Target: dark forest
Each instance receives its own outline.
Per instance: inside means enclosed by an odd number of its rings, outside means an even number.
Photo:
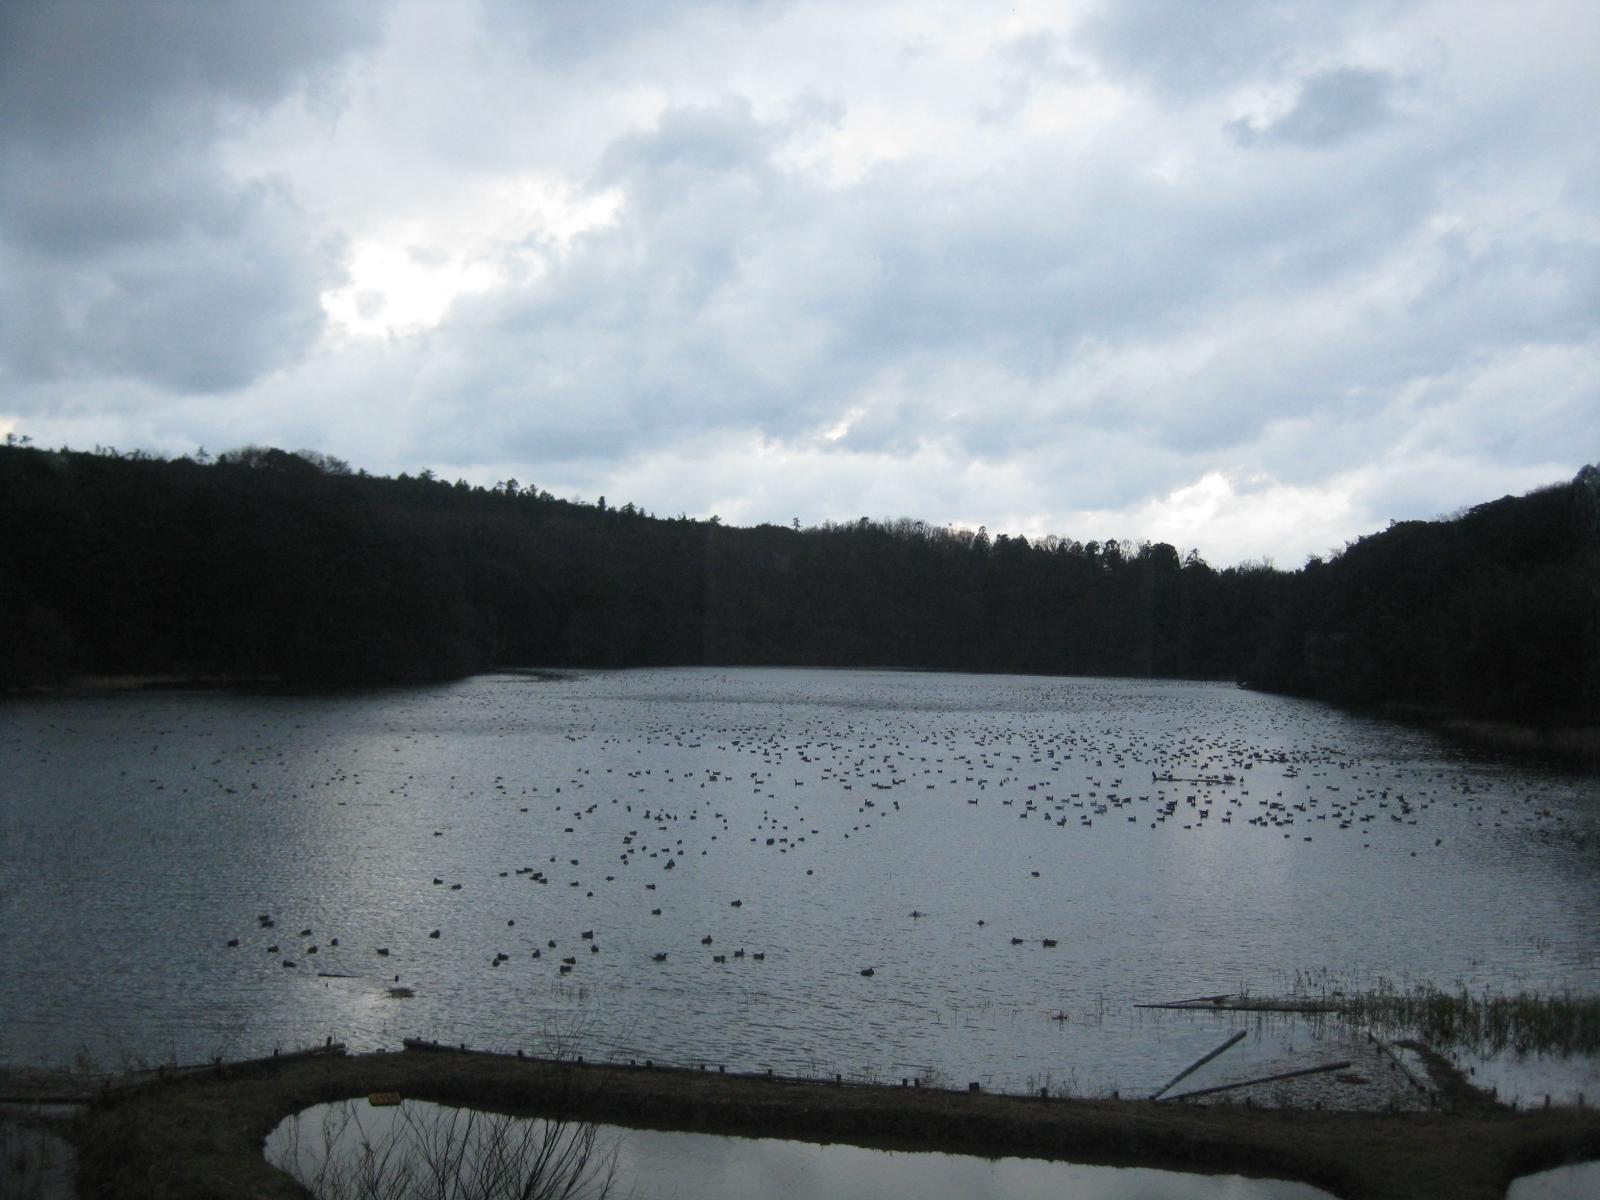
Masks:
[[[633,506],[570,502],[510,479],[490,489],[421,475],[378,478],[319,453],[249,448],[210,459],[36,449],[16,440],[0,449],[0,687],[49,686],[88,676],[185,676],[335,687],[443,679],[500,666],[811,665],[1219,679],[1347,704],[1396,706],[1545,725],[1600,722],[1600,470],[1587,466],[1573,481],[1478,505],[1444,520],[1399,522],[1290,572],[1262,564],[1217,569],[1166,544],[990,536],[905,520],[736,528],[711,520],[651,517]]]

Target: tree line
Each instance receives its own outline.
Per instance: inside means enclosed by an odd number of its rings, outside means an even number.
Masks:
[[[1448,520],[1401,522],[1291,572],[1260,564],[1218,569],[1165,543],[1010,537],[903,520],[746,527],[560,499],[513,479],[487,488],[420,475],[373,476],[323,454],[257,448],[181,458],[34,448],[15,439],[0,448],[0,687],[42,686],[85,675],[195,675],[332,687],[445,679],[499,666],[814,665],[1221,679],[1347,703],[1420,705],[1539,723],[1594,723],[1600,715],[1600,470],[1585,468],[1573,482],[1477,506]]]

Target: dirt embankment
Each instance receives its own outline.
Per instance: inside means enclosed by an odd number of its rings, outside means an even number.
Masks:
[[[1501,1197],[1514,1175],[1600,1156],[1600,1113],[1591,1110],[1433,1112],[1402,1114],[1299,1112],[1126,1101],[1023,1098],[959,1092],[772,1080],[695,1071],[574,1065],[485,1054],[416,1050],[355,1056],[328,1054],[237,1064],[108,1092],[66,1131],[80,1149],[79,1185],[83,1197],[159,1196],[171,1199],[303,1197],[296,1183],[262,1159],[263,1140],[283,1117],[318,1103],[382,1092],[483,1109],[667,1129],[979,1154],[1042,1157],[1079,1162],[1291,1178],[1314,1184],[1350,1200]]]

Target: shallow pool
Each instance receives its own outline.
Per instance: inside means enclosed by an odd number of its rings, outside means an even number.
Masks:
[[[1600,1160],[1551,1169],[1515,1179],[1507,1193],[1507,1200],[1589,1200],[1600,1195]]]
[[[465,1196],[560,1195],[574,1197],[628,1196],[648,1200],[693,1196],[705,1200],[746,1200],[754,1196],[783,1200],[956,1200],[1057,1200],[1064,1195],[1079,1200],[1328,1200],[1329,1192],[1295,1182],[1135,1168],[1118,1168],[1010,1157],[988,1158],[929,1152],[896,1152],[845,1145],[648,1130],[509,1117],[409,1100],[395,1107],[375,1107],[361,1100],[316,1106],[282,1122],[266,1142],[267,1161],[293,1173],[319,1198],[391,1194],[396,1178],[405,1178],[404,1195],[426,1195],[438,1180],[466,1180]]]

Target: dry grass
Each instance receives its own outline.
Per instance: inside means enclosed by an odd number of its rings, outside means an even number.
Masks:
[[[1600,997],[1565,994],[1546,996],[1528,993],[1471,995],[1465,988],[1452,993],[1425,985],[1407,991],[1381,991],[1350,997],[1341,1010],[1344,1015],[1377,1027],[1410,1030],[1429,1044],[1496,1052],[1509,1048],[1519,1053],[1542,1052],[1569,1055],[1600,1055]]]
[[[1490,1054],[1509,1049],[1521,1054],[1537,1052],[1573,1056],[1600,1056],[1600,997],[1566,992],[1547,994],[1524,992],[1505,994],[1485,990],[1475,994],[1463,986],[1451,992],[1426,983],[1403,989],[1384,979],[1362,990],[1343,983],[1336,975],[1325,973],[1297,974],[1292,995],[1283,999],[1255,998],[1239,1005],[1266,1011],[1305,1012],[1338,1016],[1360,1028],[1368,1028],[1392,1036],[1410,1036],[1437,1047]]]

